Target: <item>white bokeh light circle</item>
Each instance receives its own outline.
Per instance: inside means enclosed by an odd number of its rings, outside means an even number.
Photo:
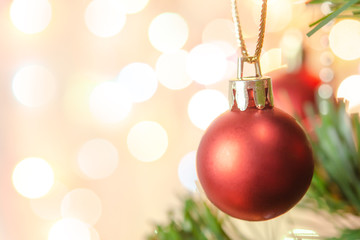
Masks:
[[[188,75],[186,71],[186,66],[188,54],[185,50],[179,50],[174,52],[168,53],[163,53],[158,59],[156,65],[156,70],[157,78],[161,84],[170,89],[175,90],[186,88],[188,86],[192,83],[191,79]]]
[[[203,130],[207,128],[214,119],[224,112],[229,108],[227,98],[220,92],[216,90],[210,89],[206,89],[200,91],[193,95],[189,102],[188,107],[188,114],[192,123],[197,127]]]
[[[145,101],[149,99],[154,95],[156,91],[158,86],[158,82],[156,78],[156,74],[153,68],[147,64],[143,63],[136,62],[126,65],[121,71],[118,78],[118,81],[121,86],[129,91],[129,95],[133,102],[141,102]]]
[[[123,28],[126,22],[126,18],[124,6],[119,1],[115,0],[94,0],[89,3],[86,9],[85,16],[85,21],[86,25],[90,31],[96,36],[105,38],[114,36],[120,32]]]
[[[52,73],[44,67],[40,65],[30,65],[20,69],[15,75],[12,82],[12,90],[15,97],[19,102],[26,106],[31,107],[40,107],[45,105],[49,103],[54,97],[56,93],[56,81]]]
[[[213,84],[222,80],[226,73],[227,67],[227,58],[225,54],[217,45],[205,43],[197,46],[190,51],[186,68],[187,72],[191,78],[193,80],[201,84],[208,85]]]
[[[100,198],[91,190],[82,188],[78,188],[80,189],[75,189],[67,193],[64,197],[61,204],[61,214],[63,218],[73,218],[78,219],[85,223],[86,223],[92,226],[97,222],[101,215],[102,211],[102,206]]]
[[[51,228],[48,235],[48,240],[91,240],[91,233],[87,224],[77,219],[68,218],[64,218],[56,222]]]
[[[78,165],[82,173],[83,173],[88,177],[94,179],[100,179],[105,178],[109,176],[114,172],[118,165],[119,156],[117,150],[112,143],[106,140],[102,139],[93,139],[88,141],[82,145],[78,153],[77,160]]]
[[[10,17],[15,27],[24,33],[29,34],[33,34],[38,33],[44,30],[49,24],[51,20],[52,12],[51,6],[49,0],[14,0],[11,5],[10,10]]]
[[[101,83],[94,88],[90,96],[89,104],[90,110],[94,117],[101,122],[106,123],[117,123],[127,117],[130,112],[132,107],[132,103],[131,98],[127,89],[123,88],[119,83],[109,81]]]
[[[15,168],[12,175],[12,181],[15,188],[18,193],[27,198],[33,199],[42,197],[46,195],[51,189],[54,183],[54,173],[52,167],[44,159],[32,157],[31,158],[27,158],[18,163]]]
[[[178,176],[181,183],[185,188],[192,192],[196,192],[197,188],[196,182],[198,181],[196,169],[196,151],[192,151],[184,156],[181,160],[178,167]]]
[[[323,99],[330,99],[328,98],[332,97],[333,93],[333,87],[332,89],[331,85],[327,84],[321,84],[319,88],[318,87],[318,92],[319,96]]]
[[[358,111],[356,110],[360,105],[360,95],[358,90],[360,89],[360,75],[351,75],[342,81],[339,86],[337,90],[337,96],[335,97],[345,99],[350,102],[348,107],[349,107],[348,111],[352,113],[354,111]]]
[[[159,159],[165,153],[168,146],[168,138],[166,130],[162,127],[159,123],[150,121],[145,121],[138,123],[132,127],[127,137],[127,145],[130,152],[134,157],[140,161],[145,162],[152,162]]]
[[[150,0],[119,0],[123,6],[126,13],[128,14],[132,14],[137,13],[144,9],[147,5],[149,1]]]
[[[56,220],[60,218],[61,216],[61,209],[60,211],[61,202],[63,198],[68,191],[68,189],[64,184],[57,182],[53,185],[53,186],[49,193],[44,196],[40,198],[35,199],[31,199],[30,203],[31,207],[31,208],[35,214],[43,219],[48,220]]]
[[[360,41],[360,21],[349,19],[344,20],[340,21],[332,27],[329,36],[329,44],[331,49],[336,56],[344,60],[354,60],[360,58],[360,47],[353,47],[358,45]]]
[[[148,31],[149,39],[154,48],[162,52],[167,52],[177,50],[182,48],[188,39],[188,33],[189,31],[188,26],[184,18],[178,14],[174,13],[167,12],[159,15],[156,18],[155,17],[151,23]]]

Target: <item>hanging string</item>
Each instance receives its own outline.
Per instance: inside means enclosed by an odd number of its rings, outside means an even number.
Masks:
[[[260,57],[263,45],[265,30],[266,21],[267,5],[267,0],[263,0],[260,19],[259,32],[258,36],[257,43],[254,55],[250,56],[249,56],[244,39],[241,27],[238,8],[237,0],[231,0],[231,4],[233,20],[234,21],[236,34],[237,42],[241,51],[242,56],[244,61],[251,63],[258,62]]]

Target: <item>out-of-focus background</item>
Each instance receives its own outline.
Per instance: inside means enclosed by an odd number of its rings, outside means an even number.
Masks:
[[[167,209],[178,204],[178,196],[188,191],[196,192],[195,156],[198,143],[205,129],[214,118],[228,108],[227,93],[228,80],[236,76],[236,41],[231,16],[230,1],[181,0],[84,0],[70,1],[38,0],[0,0],[0,240],[64,240],[70,231],[75,240],[122,239],[139,240],[152,230],[152,223],[164,221]],[[357,112],[360,101],[358,92],[360,47],[360,21],[342,19],[325,27],[309,38],[304,34],[310,30],[308,25],[330,11],[329,4],[307,5],[305,1],[291,0],[269,0],[267,28],[261,64],[263,73],[273,76],[277,104],[292,114],[302,115],[301,108],[305,100],[313,101],[313,94],[317,92],[324,100],[334,95],[351,100],[348,111]],[[251,53],[255,47],[261,0],[240,1],[239,10],[247,45]],[[297,78],[301,79],[293,87],[283,84]],[[247,74],[252,75],[250,65]]]

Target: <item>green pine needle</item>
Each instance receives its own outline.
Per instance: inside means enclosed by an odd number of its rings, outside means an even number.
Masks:
[[[342,6],[338,8],[334,11],[326,16],[320,19],[312,24],[310,24],[310,27],[316,25],[312,30],[307,33],[308,38],[309,37],[311,36],[331,21],[336,18],[342,13],[346,10],[348,10],[350,7],[359,2],[359,0],[351,0],[349,1],[343,1],[345,2]],[[322,3],[326,1],[324,1],[318,0],[314,0],[309,3],[315,4]],[[359,8],[359,6],[356,11],[353,12],[358,12]],[[331,2],[332,1],[328,1],[326,2]]]

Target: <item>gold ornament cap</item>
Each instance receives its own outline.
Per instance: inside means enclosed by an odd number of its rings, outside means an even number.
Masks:
[[[258,60],[250,60],[250,62],[248,58],[241,57],[238,61],[238,75],[237,79],[231,80],[229,82],[229,98],[230,110],[237,110],[244,111],[249,108],[256,108],[258,109],[271,108],[274,106],[272,86],[272,82],[270,77],[262,76]],[[243,77],[244,62],[254,63],[255,69],[255,76],[247,77]]]

